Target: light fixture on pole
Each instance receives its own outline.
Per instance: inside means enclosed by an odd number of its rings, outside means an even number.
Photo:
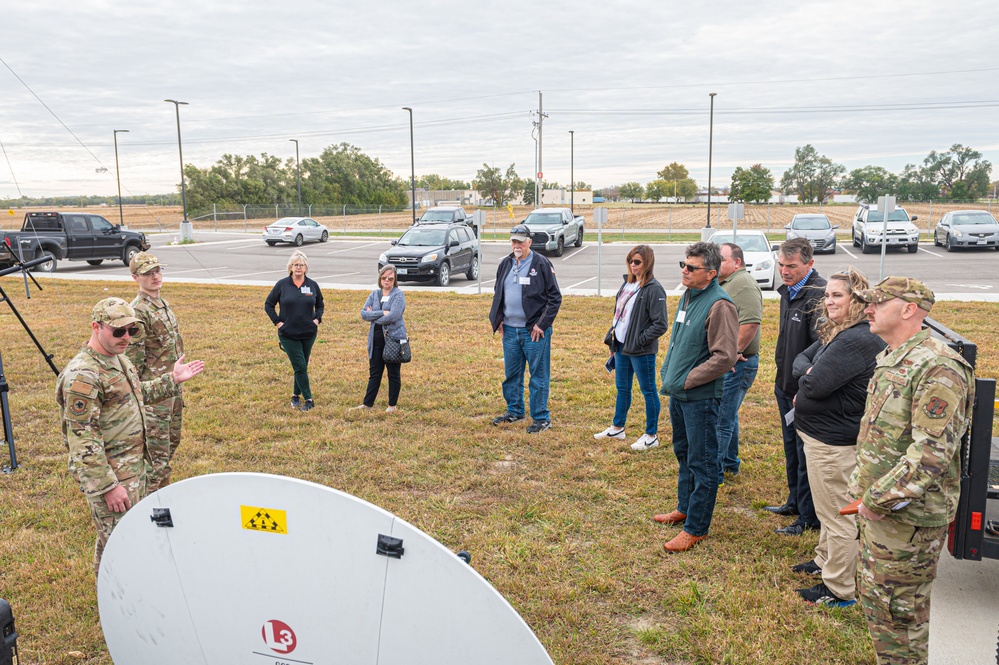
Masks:
[[[297,139],[289,139],[290,142],[294,142],[296,145],[296,155],[297,177],[298,203],[298,212],[299,216],[302,216],[302,205],[301,182],[301,175],[299,155],[299,143]]]
[[[183,167],[182,142],[179,115],[179,105],[189,105],[185,102],[169,99],[163,101],[175,104],[178,139],[178,145],[180,160],[180,168],[182,191],[183,223],[188,223],[186,203],[186,188]]]
[[[113,130],[115,154],[116,166],[116,174],[118,193],[118,200],[120,220],[120,225],[124,227],[121,195],[120,176],[117,143],[117,133],[128,133],[130,130],[119,130]]]
[[[710,118],[709,141],[709,160],[708,183],[707,219],[706,228],[711,228],[711,186],[712,164],[713,140],[713,108],[714,98],[717,93],[709,93],[710,99]]]
[[[413,111],[411,107],[403,107],[403,110],[408,111],[409,115],[411,151],[411,187],[412,209],[412,222],[415,226],[416,220],[415,180],[415,156],[413,134]]]
[[[569,129],[570,137],[570,183],[571,187],[570,192],[570,207],[574,215],[574,191],[575,187],[574,174],[574,131]]]

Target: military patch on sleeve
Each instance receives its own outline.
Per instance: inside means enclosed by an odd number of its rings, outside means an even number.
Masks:
[[[68,408],[71,414],[78,417],[85,415],[88,411],[88,401],[81,398],[76,397],[69,403]]]
[[[96,387],[91,384],[77,379],[72,382],[68,391],[80,394],[91,396]]]
[[[947,413],[948,402],[938,397],[931,397],[928,402],[924,405],[923,410],[928,417],[936,419],[945,417]]]

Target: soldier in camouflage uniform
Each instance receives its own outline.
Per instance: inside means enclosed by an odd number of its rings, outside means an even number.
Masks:
[[[163,279],[162,265],[153,254],[141,252],[132,257],[130,270],[139,287],[139,292],[131,304],[144,328],[144,335],[131,341],[126,353],[143,381],[150,380],[170,371],[173,365],[184,352],[178,322],[168,302],[159,297]],[[183,401],[182,390],[178,389],[178,394],[145,405],[146,427],[146,444],[152,468],[148,478],[149,494],[169,484],[171,471],[170,463],[180,442],[181,434]]]
[[[146,495],[146,466],[148,459],[145,443],[144,400],[154,401],[176,393],[178,385],[203,371],[204,363],[197,360],[185,365],[181,357],[171,371],[151,381],[141,382],[134,367],[124,354],[131,338],[142,331],[131,305],[119,298],[108,298],[97,303],[92,312],[92,334],[88,343],[67,365],[58,377],[56,398],[61,410],[62,428],[69,452],[69,469],[87,498],[94,523],[98,533],[94,558],[95,576],[99,571],[100,559],[109,535],[124,513]]]
[[[866,302],[871,331],[880,336],[889,346],[879,357],[870,385],[857,446],[857,467],[850,480],[850,494],[863,500],[858,510],[862,560],[858,575],[858,596],[867,619],[879,664],[926,664],[928,655],[930,592],[949,524],[955,516],[960,490],[960,442],[969,425],[974,394],[973,369],[944,343],[932,338],[921,324],[935,301],[932,291],[916,279],[890,276],[872,288],[857,294]]]

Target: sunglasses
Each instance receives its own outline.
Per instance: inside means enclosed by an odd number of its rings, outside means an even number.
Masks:
[[[640,259],[632,259],[628,261],[630,265],[642,265],[643,261]]]
[[[692,266],[688,264],[684,261],[680,261],[679,264],[680,268],[689,272],[695,272],[699,270],[709,270],[704,267],[700,267]]]
[[[112,333],[113,337],[121,339],[127,332],[130,337],[135,337],[141,332],[141,328],[137,326],[135,326],[128,328],[112,328]]]

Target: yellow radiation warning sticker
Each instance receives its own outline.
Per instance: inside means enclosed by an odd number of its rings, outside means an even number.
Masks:
[[[286,511],[277,509],[240,505],[242,529],[281,534],[287,534],[287,520]]]

